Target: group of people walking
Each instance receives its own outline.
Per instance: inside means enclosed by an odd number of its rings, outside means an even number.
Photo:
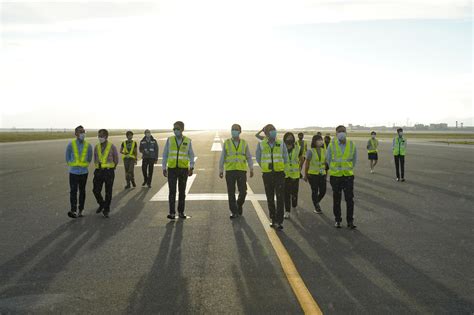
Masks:
[[[255,154],[256,160],[261,169],[271,224],[276,229],[283,230],[283,220],[290,218],[291,209],[298,206],[299,181],[302,179],[310,184],[312,192],[312,200],[315,213],[322,213],[321,202],[326,193],[327,174],[333,191],[333,211],[336,228],[342,228],[341,202],[343,192],[346,203],[346,220],[348,228],[355,229],[354,220],[354,170],[357,160],[357,150],[355,144],[347,138],[346,127],[341,125],[336,128],[336,137],[332,140],[328,134],[324,138],[319,132],[313,136],[308,146],[303,133],[298,133],[298,141],[291,131],[284,134],[282,140],[278,140],[276,127],[269,123],[256,134],[259,141]],[[99,142],[94,148],[85,140],[85,128],[79,125],[75,130],[76,139],[69,143],[66,150],[66,160],[69,166],[70,197],[71,209],[68,213],[68,217],[75,218],[83,216],[89,163],[94,159],[95,166],[93,184],[93,192],[98,204],[96,212],[109,217],[115,171],[119,162],[117,149],[108,139],[108,132],[105,128],[98,131]],[[188,218],[185,212],[185,195],[187,178],[193,175],[195,159],[191,139],[183,135],[185,123],[178,121],[173,124],[173,136],[167,138],[162,155],[162,163],[163,175],[168,179],[169,193],[169,210],[168,219]],[[247,171],[252,178],[254,174],[253,160],[248,143],[240,137],[242,129],[238,123],[231,126],[231,137],[224,142],[219,164],[219,177],[226,180],[230,213],[230,218],[235,219],[243,215],[243,207],[247,193]],[[138,145],[133,139],[133,131],[127,131],[126,135],[127,139],[121,143],[120,149],[125,169],[126,188],[136,187],[134,169],[137,162],[138,152],[142,153],[143,186],[151,187],[154,165],[158,163],[159,149],[158,143],[147,128],[144,137]],[[404,159],[406,151],[406,140],[403,136],[403,130],[399,128],[392,144],[392,149],[396,166],[396,181],[404,181]],[[379,143],[373,130],[367,146],[371,174],[373,173],[378,160],[378,149]],[[176,196],[178,192],[178,216],[176,216]],[[105,184],[105,199],[102,195],[102,189]],[[236,187],[239,193],[236,199]],[[79,201],[76,199],[79,191]]]

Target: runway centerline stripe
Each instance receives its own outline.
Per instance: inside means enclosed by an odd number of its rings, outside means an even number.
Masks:
[[[290,285],[298,300],[305,314],[323,314],[317,303],[307,288],[289,254],[274,229],[270,227],[270,223],[261,206],[257,200],[251,199],[252,203],[268,237],[275,251]],[[249,193],[253,195],[253,191],[247,184]]]

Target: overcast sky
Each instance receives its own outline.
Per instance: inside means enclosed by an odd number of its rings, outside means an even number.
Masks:
[[[70,128],[82,123],[87,128],[167,128],[176,120],[183,120],[188,128],[229,128],[233,122],[241,123],[244,129],[254,129],[270,122],[281,128],[312,126],[332,126],[351,123],[365,125],[402,125],[419,123],[463,121],[465,125],[473,125],[472,1],[424,0],[206,0],[120,1],[100,2],[78,1],[38,1],[0,2],[1,24],[0,81],[1,127]]]

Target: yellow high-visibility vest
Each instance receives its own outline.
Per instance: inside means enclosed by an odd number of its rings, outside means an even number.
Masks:
[[[377,147],[378,149],[378,141],[374,139],[370,138],[372,139],[369,140],[371,145],[371,149],[368,149],[368,153],[376,153],[378,152]]]
[[[83,143],[83,148],[81,154],[81,156],[79,156],[79,152],[76,140],[75,138],[71,143],[72,148],[74,156],[74,161],[70,162],[68,162],[68,165],[72,167],[88,167],[89,163],[87,160],[87,154],[89,146],[88,142],[84,140]]]
[[[96,161],[95,165],[97,169],[101,168],[102,169],[108,169],[115,168],[115,163],[107,163],[107,159],[109,155],[112,145],[112,143],[108,141],[106,146],[104,152],[102,152],[101,145],[100,143],[96,145],[96,150],[98,155],[98,159],[100,163],[100,167],[98,163]]]
[[[400,155],[405,156],[406,152],[406,142],[404,138],[403,137],[401,138],[397,136],[394,140],[395,142],[395,144],[393,148],[393,155]]]
[[[326,149],[322,147],[320,149],[320,155],[318,155],[316,147],[311,149],[312,155],[309,167],[308,174],[317,175],[325,175],[326,173]]]
[[[295,143],[295,146],[292,151],[288,153],[289,161],[285,168],[285,176],[286,178],[299,179],[300,177],[300,147],[298,143]]]
[[[169,151],[167,163],[167,168],[189,168],[190,162],[188,154],[188,150],[191,140],[192,139],[183,136],[182,142],[178,146],[177,140],[175,136],[172,136],[168,138],[169,147]]]
[[[345,150],[343,154],[340,146],[337,139],[333,139],[330,144],[329,147],[331,151],[330,173],[331,176],[339,177],[346,176],[353,176],[353,160],[355,152],[355,146],[352,141],[346,139],[346,145]]]
[[[264,139],[260,144],[261,148],[261,161],[260,165],[263,173],[271,172],[270,165],[273,162],[273,171],[279,172],[284,171],[285,167],[281,147],[281,141],[275,140],[273,148],[268,144],[268,139]]]
[[[126,142],[128,141],[123,141],[122,146],[123,144],[123,150],[122,159],[129,158],[136,159],[136,156],[134,155],[134,151],[136,144],[136,143],[134,140],[132,143],[131,149],[129,153],[127,147]]]
[[[224,164],[224,169],[227,171],[237,170],[242,171],[247,171],[246,149],[247,147],[245,140],[240,139],[239,144],[236,149],[232,139],[227,139],[224,145],[226,152]]]

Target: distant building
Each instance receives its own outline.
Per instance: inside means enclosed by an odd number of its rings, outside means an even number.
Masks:
[[[430,125],[429,129],[436,130],[444,130],[448,129],[448,124],[446,123],[440,123],[438,124],[430,124]]]
[[[429,128],[429,126],[428,125],[420,124],[415,124],[414,126],[415,130],[428,130]]]

